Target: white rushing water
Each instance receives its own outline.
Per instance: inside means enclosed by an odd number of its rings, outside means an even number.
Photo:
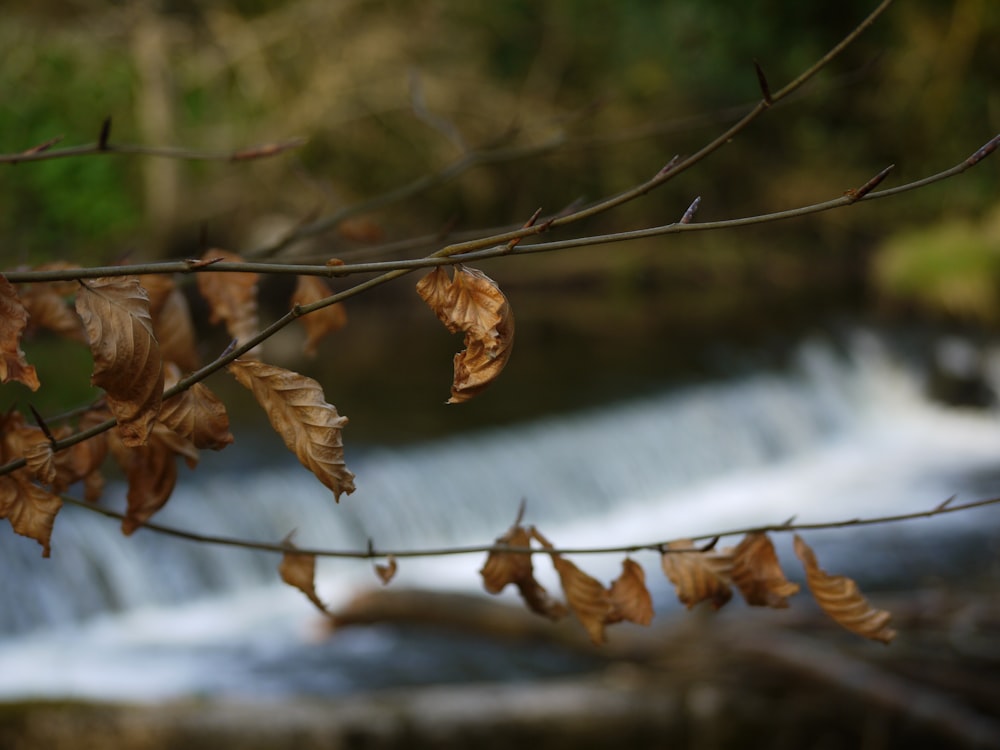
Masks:
[[[824,345],[805,345],[790,371],[686,389],[593,412],[405,448],[374,450],[351,464],[358,476],[358,492],[334,506],[330,494],[299,466],[230,475],[185,475],[158,522],[208,533],[277,542],[295,527],[298,545],[362,550],[370,537],[380,549],[485,544],[510,527],[522,497],[527,501],[527,519],[560,546],[632,544],[784,521],[791,516],[808,523],[931,508],[958,490],[960,478],[1000,468],[1000,423],[990,411],[949,409],[927,400],[917,373],[895,361],[875,337],[858,334],[845,356]],[[158,537],[147,531],[126,540],[110,520],[67,507],[57,521],[52,560],[40,560],[37,544],[2,530],[0,542],[0,697],[77,696],[142,700],[189,694],[280,695],[295,691],[338,692],[365,684],[372,670],[410,668],[399,680],[435,668],[439,653],[409,648],[385,629],[347,631],[319,646],[316,614],[300,594],[276,582],[276,556]],[[395,585],[478,590],[482,555],[402,561]],[[317,581],[320,595],[334,607],[362,588],[378,585],[368,563],[321,561]],[[860,565],[856,548],[838,557],[833,537],[822,535],[825,567]],[[617,573],[620,555],[577,560],[589,572],[609,580]],[[968,515],[970,523],[992,522],[987,511]],[[639,555],[651,580],[658,561]],[[778,553],[792,559],[782,538]]]

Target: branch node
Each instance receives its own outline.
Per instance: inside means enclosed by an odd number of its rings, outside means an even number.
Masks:
[[[110,115],[103,120],[98,139],[97,151],[108,151],[108,143],[111,131],[112,119]]]
[[[977,164],[996,150],[1000,144],[1000,133],[974,153],[966,160],[966,164],[971,167]]]
[[[526,229],[532,227],[540,215],[543,209],[540,206],[522,226],[521,229]],[[506,252],[513,250],[521,241],[524,237],[515,237],[506,244]],[[551,219],[539,227],[539,232],[545,231],[551,224],[554,219]]]
[[[773,100],[770,87],[766,77],[760,65],[755,58],[753,62],[758,82],[765,104],[769,106],[773,103]]]
[[[713,536],[707,543],[702,546],[698,548],[698,551],[703,553],[708,552],[713,550],[720,540],[721,536]]]
[[[938,513],[945,510],[957,497],[957,495],[952,495],[937,506],[934,509],[933,513]]]
[[[184,261],[189,270],[196,270],[215,264],[224,260],[222,256],[206,259],[187,259]]]
[[[22,152],[21,156],[29,156],[44,152],[64,139],[64,135],[58,135],[43,142]]]
[[[329,258],[324,265],[329,269],[327,276],[331,278],[336,278],[343,277],[345,274],[337,269],[345,265],[344,261],[338,258]]]
[[[55,449],[57,441],[53,434],[51,432],[43,418],[33,405],[29,404],[29,408],[33,415],[38,425],[54,449]]]
[[[514,524],[515,527],[520,526],[526,512],[526,497],[522,497],[519,505],[518,510]]]
[[[657,173],[656,177],[660,177],[668,173],[677,165],[680,160],[680,154],[673,156]]]
[[[235,349],[237,348],[238,344],[238,339],[232,339],[225,349],[220,355],[218,359],[222,360],[230,356]]]
[[[850,203],[852,204],[862,199],[883,181],[890,172],[894,169],[895,165],[893,164],[885,168],[859,188],[846,191],[845,195]]]
[[[688,207],[680,220],[679,224],[690,224],[698,209],[701,201],[701,197],[697,196]]]

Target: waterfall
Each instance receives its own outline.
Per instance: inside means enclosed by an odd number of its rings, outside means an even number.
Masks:
[[[919,373],[897,362],[877,337],[859,334],[845,352],[823,343],[806,343],[787,370],[687,388],[585,412],[408,447],[367,449],[348,459],[357,476],[358,491],[335,506],[329,492],[297,463],[240,473],[183,472],[173,498],[156,519],[168,526],[275,543],[295,528],[298,545],[363,550],[370,538],[380,550],[488,543],[510,526],[522,498],[527,502],[529,519],[562,545],[631,543],[731,527],[737,522],[772,522],[821,507],[844,513],[865,509],[883,476],[893,480],[899,470],[926,479],[936,460],[974,463],[999,454],[991,415],[944,410],[924,399]],[[247,590],[275,581],[274,555],[186,542],[143,530],[125,539],[114,521],[68,506],[57,518],[51,560],[40,560],[38,544],[3,529],[0,539],[0,635],[81,621],[101,613],[172,604],[220,593]],[[820,456],[829,475],[815,480],[808,496],[798,496],[796,471],[819,471],[802,463]],[[371,576],[368,566],[338,563],[341,581]],[[947,497],[943,483],[921,482],[928,503]],[[449,585],[454,568],[434,573],[441,585]],[[914,464],[913,443],[927,456]],[[475,586],[475,577],[461,572],[466,585]],[[121,496],[125,489],[110,487],[108,494]],[[421,569],[409,561],[403,570]]]
[[[365,449],[347,459],[357,475],[358,491],[339,502],[296,462],[242,472],[182,472],[175,495],[155,520],[166,525],[212,534],[277,543],[294,528],[299,546],[363,550],[371,538],[378,549],[486,544],[510,527],[522,499],[527,500],[527,519],[561,546],[633,544],[784,520],[792,514],[813,521],[929,508],[959,490],[962,475],[995,464],[1000,454],[1000,430],[989,412],[946,409],[925,399],[919,372],[900,363],[877,337],[859,334],[845,350],[814,342],[802,345],[792,365],[781,371],[689,387],[589,411],[407,447]],[[88,621],[100,622],[101,642],[132,638],[203,638],[214,602],[243,597],[256,603],[238,611],[247,630],[287,609],[299,620],[309,616],[308,605],[292,590],[277,583],[277,555],[189,542],[142,530],[125,539],[113,520],[67,506],[56,521],[51,559],[41,559],[38,545],[3,528],[0,540],[0,671],[16,669],[3,660],[55,653],[46,632],[69,634]],[[396,584],[478,589],[479,558],[403,560]],[[357,587],[377,585],[369,563],[322,560],[317,577],[321,598],[336,603]],[[604,578],[614,575],[621,556],[606,560],[587,558],[587,571]],[[193,620],[164,625],[166,613],[184,607]],[[107,623],[131,618],[127,629],[102,630]],[[121,501],[123,487],[109,487],[106,494]],[[34,640],[36,652],[19,645],[25,636]],[[18,682],[8,685],[0,678],[0,690],[17,690]]]

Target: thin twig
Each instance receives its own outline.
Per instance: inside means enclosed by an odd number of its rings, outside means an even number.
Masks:
[[[293,244],[307,238],[319,235],[337,226],[349,218],[381,209],[452,181],[465,172],[476,167],[497,163],[505,163],[527,158],[532,158],[554,150],[562,145],[565,136],[557,135],[538,144],[516,147],[503,147],[491,149],[468,151],[456,160],[436,172],[425,175],[397,188],[369,199],[347,206],[328,215],[296,227],[276,242],[248,251],[247,255],[253,257],[270,257]]]
[[[737,228],[801,217],[908,192],[954,177],[977,165],[992,151],[989,147],[1000,140],[999,134],[970,157],[945,170],[921,179],[885,190],[860,193],[871,183],[889,173],[886,169],[859,190],[851,190],[835,199],[770,213],[711,222],[687,223],[683,221],[644,229],[541,243],[519,244],[508,249],[507,243],[522,239],[524,229],[545,229],[559,220],[553,217],[531,227],[523,227],[494,235],[490,238],[495,244],[482,250],[464,250],[480,242],[452,244],[424,258],[336,265],[236,262],[172,261],[144,264],[33,271],[11,271],[4,274],[10,283],[21,283],[74,280],[113,276],[176,273],[183,274],[202,272],[255,272],[267,274],[311,275],[337,277],[360,274],[395,272],[407,273],[415,270],[510,255],[549,252],[600,244],[633,240],[691,231],[712,231]],[[353,288],[301,309],[307,313],[356,294]]]
[[[574,223],[607,211],[642,196],[700,162],[729,143],[769,108],[794,93],[824,68],[871,25],[894,1],[884,0],[876,9],[816,63],[776,93],[766,95],[753,109],[702,149],[667,169],[660,170],[653,178],[629,190],[585,208],[557,218],[551,224],[552,228]],[[326,217],[297,228],[275,243],[251,251],[250,255],[268,257],[298,241],[327,231],[352,216],[370,212],[420,193],[455,178],[472,167],[539,155],[562,145],[567,136],[560,134],[540,145],[510,149],[471,151],[438,172],[418,179],[400,188],[340,210]],[[535,228],[524,228],[520,234],[503,238],[487,237],[474,242],[466,250],[480,249],[501,242],[506,242],[539,233]]]
[[[273,156],[304,145],[306,141],[303,137],[284,141],[259,145],[234,151],[220,152],[212,152],[176,147],[161,147],[132,144],[114,144],[105,142],[110,130],[110,118],[104,122],[108,132],[102,127],[100,140],[95,143],[56,149],[49,147],[63,137],[58,137],[20,153],[10,154],[0,154],[0,164],[14,164],[72,157],[113,155],[137,155],[195,161],[240,161]]]
[[[370,559],[392,555],[397,558],[426,558],[497,552],[531,554],[566,555],[628,554],[648,550],[666,555],[691,549],[670,549],[671,543],[682,541],[717,541],[723,538],[758,533],[779,533],[826,530],[904,522],[967,511],[1000,504],[1000,497],[959,504],[940,504],[932,509],[901,514],[825,522],[794,524],[783,523],[717,531],[676,539],[629,545],[598,547],[570,547],[547,549],[527,547],[514,547],[495,543],[489,544],[421,549],[377,550],[369,539],[366,550],[340,550],[324,548],[296,548],[296,553],[330,558],[353,559]],[[285,542],[263,542],[190,531],[147,521],[142,527],[156,533],[197,542],[284,554],[289,550]],[[63,502],[118,520],[124,520],[124,514],[63,495]]]

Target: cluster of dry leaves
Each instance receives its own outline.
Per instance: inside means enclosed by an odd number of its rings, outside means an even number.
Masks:
[[[526,528],[517,523],[496,542],[498,546],[510,547],[510,551],[492,551],[481,572],[486,590],[494,595],[513,583],[531,611],[557,621],[572,611],[596,645],[605,642],[605,627],[625,620],[647,626],[653,617],[652,601],[641,565],[626,556],[619,576],[608,588],[556,552],[552,544],[534,527]],[[705,600],[717,610],[730,600],[734,586],[749,605],[787,609],[787,598],[799,592],[799,585],[786,580],[770,538],[764,533],[749,533],[736,547],[723,549],[699,548],[689,541],[673,542],[661,550],[661,565],[666,576],[674,586],[679,600],[689,608]],[[804,566],[807,584],[819,606],[838,624],[864,637],[888,643],[897,633],[889,627],[890,612],[872,608],[851,578],[827,574],[819,566],[812,549],[796,535],[794,551]],[[552,598],[533,576],[532,542],[539,543],[541,552],[549,556],[560,581],[566,604]]]
[[[233,442],[225,406],[202,382],[182,383],[183,377],[201,366],[188,300],[169,275],[120,276],[14,285],[0,274],[0,383],[19,382],[35,391],[41,386],[21,347],[22,338],[42,329],[89,345],[94,363],[91,381],[105,392],[99,401],[69,420],[31,425],[15,410],[2,417],[1,464],[24,459],[25,465],[0,477],[0,518],[7,518],[16,532],[38,540],[48,557],[53,522],[62,504],[60,495],[76,482],[83,482],[85,499],[96,503],[102,492],[101,466],[109,453],[120,466],[129,484],[123,532],[131,535],[167,502],[177,481],[177,457],[194,469],[202,449],[220,450]],[[289,449],[338,498],[354,491],[354,476],[345,463],[341,431],[348,421],[327,400],[319,383],[305,375],[263,362],[256,347],[225,365],[230,374],[252,393]],[[418,284],[419,293],[451,331],[465,331],[467,349],[456,357],[452,402],[463,401],[482,390],[500,372],[509,354],[513,328],[509,307],[495,283],[477,271],[457,268],[452,281],[444,270],[435,270]],[[201,260],[190,262],[213,324],[223,324],[238,345],[260,338],[257,313],[258,273],[242,271],[214,272],[209,267],[221,261],[241,262],[239,255],[210,249]],[[343,305],[339,301],[296,316],[306,330],[305,353],[314,354],[319,341],[347,324]],[[301,275],[289,304],[293,312],[333,296],[325,279]],[[76,442],[71,437],[90,429],[96,434]],[[40,270],[63,270],[72,275],[71,266],[49,266]]]
[[[480,572],[485,590],[494,596],[513,584],[530,611],[556,622],[572,613],[585,629],[595,646],[606,642],[605,627],[626,621],[648,627],[655,615],[643,567],[628,556],[623,561],[620,576],[607,587],[556,551],[555,547],[536,527],[525,527],[516,522],[496,543]],[[735,547],[717,550],[712,546],[698,548],[689,539],[671,543],[660,549],[662,570],[675,589],[679,600],[689,608],[706,601],[717,611],[731,599],[734,586],[749,605],[783,609],[789,607],[788,598],[799,592],[801,586],[786,579],[769,536],[761,531],[747,534]],[[852,633],[888,644],[897,634],[890,626],[891,613],[872,607],[852,579],[822,571],[812,549],[796,534],[794,550],[803,566],[807,585],[820,608],[837,623]],[[283,581],[301,590],[323,613],[333,616],[315,590],[316,555],[297,551],[289,538],[279,570]],[[566,603],[553,597],[535,578],[533,560],[535,553],[548,556],[559,579]],[[388,584],[398,569],[397,561],[390,555],[385,565],[375,564],[375,571],[382,583]]]
[[[200,363],[188,301],[168,275],[142,275],[13,285],[0,275],[0,382],[18,381],[34,391],[41,383],[20,347],[23,336],[41,328],[87,344],[94,359],[92,383],[104,390],[103,398],[69,422],[28,424],[19,411],[1,416],[0,463],[24,460],[24,466],[0,476],[0,518],[7,518],[16,532],[37,540],[48,557],[54,520],[62,505],[61,494],[80,481],[86,501],[99,501],[103,488],[101,467],[109,453],[120,466],[129,484],[122,531],[131,535],[167,502],[176,483],[178,457],[194,469],[202,449],[220,450],[233,442],[225,406],[201,381],[183,382],[184,373],[198,370]],[[481,572],[486,590],[495,594],[513,583],[530,610],[556,621],[572,611],[596,644],[604,642],[605,626],[626,620],[648,626],[654,613],[642,566],[626,557],[621,574],[608,588],[563,557],[539,531],[517,523],[500,539]],[[354,491],[354,475],[346,468],[341,432],[348,420],[326,401],[321,385],[307,376],[261,361],[256,347],[225,364],[230,374],[254,396],[289,449],[338,498]],[[463,332],[465,348],[455,356],[450,403],[466,402],[495,380],[510,356],[514,327],[510,305],[495,283],[479,271],[457,265],[451,275],[441,266],[420,279],[416,290],[451,333]],[[800,587],[784,578],[769,537],[757,532],[729,550],[701,549],[686,541],[662,549],[662,568],[688,608],[705,600],[718,609],[731,598],[734,585],[750,605],[783,608]],[[212,249],[191,264],[213,324],[223,324],[238,345],[258,340],[257,273],[242,271],[212,273],[202,270],[220,261],[240,262],[239,255]],[[839,624],[865,637],[888,642],[896,634],[888,627],[889,613],[871,608],[851,579],[822,572],[810,548],[796,536],[795,550],[805,568],[807,583],[821,607]],[[306,329],[305,352],[314,354],[319,340],[346,325],[346,314],[323,278],[301,275],[289,306]],[[283,580],[303,591],[318,608],[327,611],[315,589],[315,555],[299,552],[287,537],[279,571]],[[559,578],[567,603],[556,600],[534,579],[532,554],[547,554]],[[385,584],[393,578],[398,563],[391,557],[375,571]],[[90,430],[95,434],[81,441],[72,437]]]

